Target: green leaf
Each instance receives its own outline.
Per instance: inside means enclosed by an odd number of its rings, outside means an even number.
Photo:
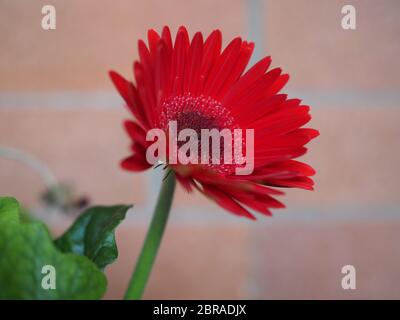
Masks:
[[[126,213],[131,206],[125,205],[118,205],[109,207],[101,206],[93,207],[86,210],[64,234],[55,241],[56,246],[63,252],[70,252],[88,257],[92,261],[102,270],[108,265],[116,260],[118,256],[118,252],[115,240],[115,229],[125,217]]]
[[[20,209],[18,201],[16,199],[9,197],[0,197],[0,224],[13,223],[18,223],[19,221],[19,211]]]
[[[20,210],[18,202],[12,198],[0,197],[0,299],[100,299],[106,290],[107,282],[105,276],[94,263],[85,257],[73,254],[66,254],[59,251],[55,246],[45,225],[39,222],[27,223],[20,223],[19,218]],[[50,272],[42,267],[49,266],[54,267],[55,290],[42,285],[47,283]]]

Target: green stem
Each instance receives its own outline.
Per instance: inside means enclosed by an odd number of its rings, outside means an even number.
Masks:
[[[165,179],[161,189],[151,223],[134,271],[129,283],[129,286],[125,294],[125,300],[139,300],[142,296],[156,257],[157,253],[165,228],[168,219],[175,188],[175,176],[172,171]]]

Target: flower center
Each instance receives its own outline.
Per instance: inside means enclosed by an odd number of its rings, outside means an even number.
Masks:
[[[234,146],[234,133],[233,131],[236,127],[233,118],[230,113],[220,102],[208,97],[202,95],[198,96],[193,96],[189,93],[169,98],[162,104],[159,122],[159,127],[168,133],[169,124],[172,120],[176,122],[178,136],[181,131],[185,129],[191,129],[195,131],[197,135],[196,147],[198,151],[198,162],[200,163],[204,157],[203,151],[201,147],[202,129],[206,129],[210,130],[215,129],[219,132],[225,129],[229,130],[231,134],[231,150],[226,151],[231,153]],[[236,165],[225,163],[224,154],[226,146],[223,136],[219,137],[220,143],[216,152],[219,153],[220,160],[220,164],[213,164],[211,158],[214,146],[210,139],[207,162],[209,166],[222,173],[231,173],[234,169]],[[187,142],[177,140],[177,147],[179,148]]]
[[[165,128],[168,124],[169,121],[177,121],[179,130],[190,128],[194,130],[209,129],[216,129],[231,128],[234,123],[233,118],[229,113],[229,111],[219,102],[211,98],[202,95],[198,96],[193,96],[189,93],[186,94],[169,98],[162,105],[160,119],[160,127]]]

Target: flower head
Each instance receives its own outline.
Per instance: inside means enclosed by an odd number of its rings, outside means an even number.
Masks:
[[[313,181],[309,178],[316,172],[309,166],[294,159],[304,154],[307,150],[304,146],[319,134],[317,130],[301,127],[310,121],[309,106],[302,105],[300,99],[288,99],[287,95],[279,93],[290,77],[277,68],[268,71],[271,61],[271,57],[265,57],[245,72],[254,47],[253,43],[244,41],[239,37],[234,39],[222,50],[222,36],[220,30],[215,30],[205,40],[200,32],[195,33],[191,41],[185,27],[180,27],[173,42],[169,27],[164,27],[160,36],[153,30],[148,31],[148,46],[140,39],[138,43],[139,60],[134,63],[135,85],[114,72],[110,72],[110,77],[135,118],[125,122],[125,128],[132,141],[132,154],[121,162],[122,168],[132,171],[141,171],[150,168],[154,164],[147,161],[146,152],[152,143],[145,136],[153,128],[161,129],[170,136],[170,122],[176,123],[178,133],[184,129],[191,129],[200,136],[203,129],[228,129],[230,133],[237,129],[254,129],[254,153],[252,158],[254,169],[249,175],[237,175],[235,169],[243,165],[234,154],[234,162],[225,163],[221,147],[221,163],[197,164],[171,163],[168,151],[159,155],[175,173],[178,180],[188,192],[196,189],[214,200],[221,206],[237,215],[254,218],[249,208],[270,216],[270,208],[284,208],[284,205],[274,197],[284,193],[276,188],[293,187],[313,190]],[[232,145],[240,144],[242,150],[246,150],[246,139],[232,135]]]

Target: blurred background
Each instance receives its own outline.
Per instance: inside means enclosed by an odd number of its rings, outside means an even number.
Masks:
[[[87,200],[92,204],[134,203],[135,207],[117,231],[120,259],[108,268],[109,288],[105,298],[119,300],[122,296],[144,237],[163,173],[156,170],[141,174],[126,173],[119,168],[119,161],[128,154],[129,141],[121,126],[122,120],[131,117],[108,78],[107,71],[113,68],[132,80],[131,65],[137,57],[137,40],[145,37],[148,28],[159,30],[166,24],[175,32],[180,24],[186,25],[192,36],[197,31],[208,33],[217,27],[222,30],[225,44],[238,34],[257,43],[253,62],[270,54],[274,64],[292,75],[286,92],[312,106],[313,119],[310,126],[320,130],[321,136],[309,145],[310,151],[304,159],[317,169],[315,192],[289,189],[283,200],[289,208],[274,211],[274,218],[260,216],[256,222],[243,220],[227,213],[198,194],[187,195],[179,186],[165,236],[145,297],[149,299],[306,299],[354,299],[359,298],[400,299],[400,151],[399,147],[400,129],[400,63],[400,2],[396,0],[291,0],[145,0],[64,1],[58,0],[0,0],[0,195],[13,195],[50,225],[55,235],[65,230],[75,217],[66,207],[78,207]],[[62,207],[50,207],[43,202],[43,193],[55,180],[68,186]],[[57,29],[46,31],[41,28],[42,6],[48,4],[56,6]],[[342,7],[351,3],[356,9],[356,30],[345,30],[341,27]],[[341,268],[349,264],[356,268],[356,290],[343,290]]]

